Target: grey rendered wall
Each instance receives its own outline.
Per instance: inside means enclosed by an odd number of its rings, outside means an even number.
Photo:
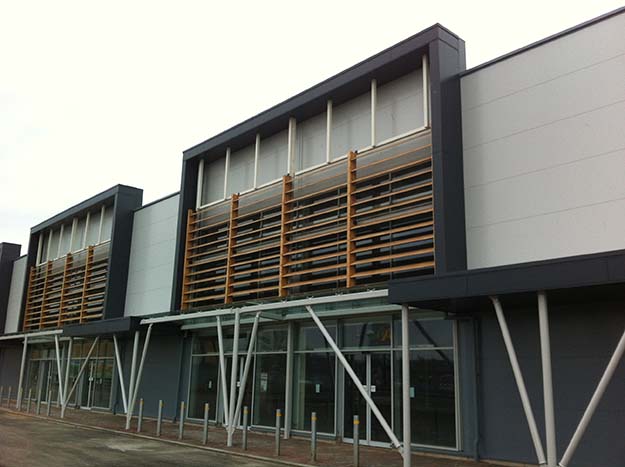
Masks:
[[[467,246],[468,268],[477,268],[620,249],[625,248],[625,139],[625,14],[620,14],[461,77]]]
[[[134,218],[125,309],[125,316],[137,316],[170,311],[170,304],[173,276],[179,196],[175,195],[136,211]]]
[[[19,328],[19,323],[24,286],[26,274],[27,256],[23,256],[13,263],[13,272],[11,277],[11,281],[8,301],[6,322],[5,323],[5,333],[10,333],[17,332]]]
[[[560,459],[584,411],[625,327],[625,316],[621,303],[593,303],[586,305],[550,307],[550,321],[558,458]],[[493,311],[481,314],[480,376],[481,380],[480,415],[480,452],[482,458],[537,463],[521,403],[500,332]],[[621,362],[577,450],[569,467],[625,467],[625,446],[622,442],[623,427],[625,423],[625,404],[622,397],[625,392],[625,360]],[[544,442],[544,420],[537,308],[511,309],[504,304],[506,315],[530,397],[536,420]]]

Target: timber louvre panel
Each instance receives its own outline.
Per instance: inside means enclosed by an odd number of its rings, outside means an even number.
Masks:
[[[284,176],[281,181],[209,206],[189,211],[183,282],[182,310],[197,309],[233,302],[248,302],[261,299],[383,284],[392,278],[434,273],[434,229],[431,134],[428,130],[360,153],[350,152],[347,157],[294,176]]]
[[[50,328],[57,328],[67,324],[81,323],[101,318],[103,314],[104,297],[108,272],[108,261],[109,241],[74,253],[69,253],[64,257],[31,267],[29,274],[23,330],[28,331]]]

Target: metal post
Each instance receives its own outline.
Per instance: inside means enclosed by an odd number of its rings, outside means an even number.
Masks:
[[[316,462],[317,458],[317,417],[316,412],[312,412],[311,417],[311,460]]]
[[[124,411],[127,413],[128,409],[128,404],[126,394],[125,384],[123,374],[123,370],[120,357],[119,347],[116,335],[114,333],[113,339],[116,362],[117,369],[119,382],[121,388],[121,392]]]
[[[21,409],[21,397],[19,396],[22,391],[26,359],[27,353],[28,337],[27,334],[24,338],[23,348],[21,362],[19,378],[18,385],[18,399],[16,403],[16,409],[19,410]],[[7,407],[10,405],[7,403]]]
[[[285,396],[284,439],[289,439],[291,427],[292,409],[292,401],[293,369],[293,350],[294,328],[294,323],[289,321],[288,325],[287,344],[286,367]]]
[[[2,402],[2,400],[4,390],[4,386],[0,386],[0,406]]]
[[[181,440],[183,439],[184,433],[185,410],[185,402],[181,400],[180,407],[179,428],[179,432],[178,439]]]
[[[8,389],[7,400],[7,409],[10,405],[10,402],[12,390],[12,388],[10,385]]]
[[[625,351],[625,332],[624,332],[610,360],[586,409],[560,462],[560,466],[567,467],[593,415],[602,397],[614,374]]]
[[[539,291],[538,296],[539,328],[540,332],[541,357],[543,381],[543,390],[545,417],[545,425],[547,460],[547,467],[557,467],[557,454],[556,439],[555,416],[553,387],[551,353],[549,323],[547,297],[545,291]]]
[[[38,393],[36,407],[36,415],[40,415],[41,411],[41,392],[42,390],[40,386]]]
[[[52,404],[51,403],[52,392],[50,389],[48,392],[47,404],[46,411],[46,416],[49,417],[50,417],[51,407]]]
[[[78,384],[83,373],[86,367],[89,362],[95,348],[99,340],[99,335],[94,340],[88,353],[83,363],[80,368],[79,372],[69,393],[68,393],[64,403],[61,407],[61,412],[60,417],[64,418],[66,407],[67,409],[68,401],[70,400],[73,393]]]
[[[29,388],[28,395],[28,399],[26,412],[30,414],[32,396],[32,388]]]
[[[280,409],[277,409],[276,412],[275,436],[275,455],[278,456],[280,455],[280,443],[281,439],[280,435],[281,421],[282,414]]]
[[[57,368],[58,390],[58,395],[60,400],[60,404],[64,406],[65,395],[63,385],[63,373],[61,367],[61,356],[60,352],[59,339],[58,335],[54,335],[55,351],[56,362]]]
[[[353,463],[354,467],[359,467],[359,424],[360,424],[358,415],[354,415],[353,418]]]
[[[409,307],[404,305],[402,308],[401,320],[402,350],[402,402],[403,424],[403,467],[411,467],[411,420],[410,379],[410,362],[409,339]]]
[[[127,415],[127,422],[126,424],[128,430],[132,416],[133,411],[141,381],[145,359],[147,354],[147,350],[149,345],[152,328],[153,324],[149,324],[146,334],[141,358],[138,371],[135,380],[132,394],[130,400],[130,404],[128,408]]]
[[[140,433],[142,429],[142,424],[144,405],[144,400],[142,397],[139,401],[139,407],[137,425],[137,433]]]
[[[233,420],[238,420],[240,414],[244,396],[245,394],[245,389],[253,355],[254,346],[257,334],[260,312],[256,314],[251,333],[243,372],[238,392],[238,396],[235,410]],[[229,435],[232,436],[236,428],[236,423],[233,423],[228,427]]]
[[[64,383],[64,394],[66,394],[66,399],[69,399],[69,396],[67,396],[67,393],[69,381],[69,376],[71,364],[72,349],[73,343],[73,338],[71,337],[69,338],[68,347],[67,360],[66,362]],[[48,405],[52,404],[51,403],[50,396],[48,399]]]
[[[159,400],[158,407],[157,423],[156,428],[156,436],[159,437],[161,436],[162,421],[163,409],[164,403],[163,405],[163,400]]]
[[[505,346],[508,354],[527,421],[539,464],[545,464],[546,461],[541,439],[539,434],[528,394],[526,388],[522,373],[518,362],[514,346],[512,342],[501,304],[497,297],[490,297],[496,312]]]
[[[19,388],[17,393],[17,397],[16,406],[17,410],[21,410],[22,406],[23,398],[23,388]],[[9,405],[8,403],[7,406]]]
[[[232,356],[230,388],[229,413],[228,419],[229,427],[227,434],[227,446],[231,448],[233,440],[233,428],[235,425],[234,415],[235,405],[235,399],[238,376],[238,356],[239,358],[238,350],[240,326],[240,312],[235,310],[235,317]]]
[[[354,371],[323,324],[314,312],[311,306],[307,305],[306,308],[315,323],[334,352],[359,391],[374,415],[377,419],[391,441],[395,448],[400,449],[401,444],[395,435],[393,431],[366,390]]]
[[[134,337],[133,350],[131,363],[130,378],[128,396],[131,400],[134,393],[135,380],[136,376],[136,367],[138,352],[140,334],[139,330],[137,330]],[[126,424],[125,429],[128,430],[130,429],[130,423],[134,406],[131,408],[129,405],[126,409]]]
[[[209,411],[209,404],[205,402],[204,409],[204,413],[203,434],[203,444],[205,445],[207,444],[208,436],[208,431]]]
[[[220,368],[219,370],[222,388],[223,408],[223,413],[226,427],[229,423],[229,416],[228,397],[226,375],[226,369],[224,353],[223,338],[222,331],[221,320],[219,316],[216,317],[217,325],[218,340],[219,358],[219,364]]]
[[[247,450],[248,444],[248,408],[246,405],[243,410],[243,423],[242,442],[242,446],[243,450]]]

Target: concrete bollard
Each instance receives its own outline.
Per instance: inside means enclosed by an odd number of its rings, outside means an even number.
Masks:
[[[185,410],[185,402],[181,401],[180,407],[179,432],[178,439],[181,440],[183,439],[184,433]]]
[[[248,416],[249,412],[247,406],[244,406],[243,411],[243,422],[242,443],[242,448],[243,450],[247,450],[248,446]]]
[[[354,467],[359,467],[359,424],[360,424],[358,415],[354,415],[353,420],[353,463]]]
[[[163,411],[164,404],[162,400],[159,400],[158,407],[157,423],[156,428],[156,436],[159,437],[161,436],[162,419]]]
[[[51,400],[52,392],[50,389],[48,392],[47,402],[46,415],[48,417],[50,417],[52,403]]]
[[[312,412],[311,417],[311,460],[316,462],[317,456],[317,417],[316,412]]]
[[[277,409],[276,412],[276,418],[275,439],[275,455],[278,456],[280,455],[280,438],[281,418],[282,416],[281,409]]]
[[[208,440],[208,429],[209,413],[209,409],[210,407],[208,403],[205,403],[204,407],[204,411],[203,432],[203,444],[206,445]]]
[[[137,422],[137,433],[140,433],[142,429],[142,424],[144,405],[144,400],[142,397],[139,401],[138,419]]]
[[[30,388],[28,392],[28,399],[26,412],[29,413],[30,413],[32,397],[32,388]]]
[[[7,402],[6,404],[7,408],[10,407],[10,402],[12,391],[12,386],[9,386],[8,391],[7,398]]]

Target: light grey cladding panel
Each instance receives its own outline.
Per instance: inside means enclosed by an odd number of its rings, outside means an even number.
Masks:
[[[371,93],[366,93],[347,102],[333,108],[332,121],[331,150],[331,158],[341,157],[351,151],[356,151],[362,149],[371,145]]]
[[[468,268],[478,268],[599,252],[625,248],[625,141],[625,46],[622,34],[625,14],[599,23],[463,77],[462,89],[465,196]]]
[[[127,291],[126,295],[125,316],[138,316],[169,311],[173,277],[177,218],[179,196],[176,195],[137,211],[134,218]]]
[[[201,205],[204,205],[224,198],[225,168],[226,158],[224,157],[213,161],[205,161],[203,168],[202,195]]]
[[[326,144],[327,122],[327,113],[324,112],[302,122],[297,122],[296,137],[297,141],[296,146],[296,163],[295,171],[301,171],[321,164],[326,161]]]
[[[462,78],[462,102],[463,110],[486,104],[500,98],[560,77],[567,74],[608,60],[625,52],[625,41],[622,36],[625,29],[625,15],[621,14],[538,47],[517,55]]]
[[[227,195],[243,192],[254,187],[254,172],[255,150],[255,145],[253,144],[238,151],[232,153],[230,157],[227,179]]]
[[[19,321],[23,294],[26,277],[27,261],[27,257],[25,256],[16,260],[13,264],[13,269],[10,287],[5,325],[5,334],[19,331]]]
[[[265,139],[261,139],[258,164],[257,187],[279,179],[288,172],[288,144],[287,131],[285,130]]]

